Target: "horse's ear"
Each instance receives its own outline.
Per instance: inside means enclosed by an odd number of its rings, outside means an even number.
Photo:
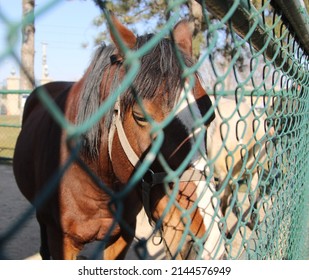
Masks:
[[[173,38],[178,47],[186,54],[192,57],[192,38],[193,32],[192,28],[190,24],[187,20],[182,20],[174,27],[173,34]]]
[[[131,49],[135,46],[137,38],[136,38],[135,34],[121,23],[113,13],[111,13],[111,22],[114,27],[117,31],[123,43],[130,49]],[[121,52],[120,44],[119,43],[116,38],[116,37],[111,28],[110,27],[110,31],[111,37],[115,45],[120,52]]]

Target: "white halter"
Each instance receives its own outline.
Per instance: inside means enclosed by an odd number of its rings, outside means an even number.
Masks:
[[[124,131],[123,126],[121,121],[120,102],[119,98],[118,98],[115,104],[114,108],[114,112],[108,138],[108,148],[109,156],[112,162],[112,147],[114,136],[116,129],[117,129],[119,139],[122,147],[128,159],[133,167],[135,167],[139,161],[139,158],[131,146],[128,140]]]

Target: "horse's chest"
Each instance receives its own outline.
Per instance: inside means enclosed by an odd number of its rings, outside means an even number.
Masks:
[[[106,234],[112,225],[113,221],[113,217],[109,205],[109,197],[104,192],[83,184],[76,182],[75,186],[70,188],[65,188],[65,184],[61,189],[61,201],[60,205],[61,213],[61,224],[63,228],[63,232],[73,237],[76,241],[84,243],[89,241],[102,239]],[[115,227],[114,231],[117,232],[119,228]]]

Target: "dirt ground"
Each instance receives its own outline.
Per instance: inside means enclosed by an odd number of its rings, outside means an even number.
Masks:
[[[40,245],[39,228],[33,212],[28,219],[23,219],[24,213],[29,209],[30,205],[26,199],[22,195],[17,187],[14,177],[12,167],[10,164],[0,164],[0,237],[5,234],[17,223],[21,220],[23,223],[21,227],[12,234],[9,234],[9,239],[6,240],[3,249],[2,247],[0,257],[5,259],[18,260],[27,258],[34,259],[39,259],[38,251]],[[141,212],[138,217],[137,234],[138,237],[143,237],[151,235],[151,228],[148,223],[144,212]],[[149,252],[148,259],[160,259],[164,258],[164,254],[163,247],[155,245],[150,240],[147,244],[147,248]],[[85,257],[90,256],[97,245],[95,243],[86,247],[82,254]],[[133,244],[127,256],[127,259],[138,259],[133,246],[137,243]]]
[[[19,191],[16,185],[11,165],[0,164],[0,234],[1,236],[9,230],[21,217],[29,207],[30,205]],[[7,259],[23,259],[36,253],[39,247],[39,227],[35,220],[34,213],[26,221],[20,229],[9,235],[9,239],[6,241],[1,253],[1,255]]]

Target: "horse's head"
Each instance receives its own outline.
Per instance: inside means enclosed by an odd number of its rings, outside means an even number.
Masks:
[[[180,21],[172,31],[172,39],[163,39],[141,57],[139,71],[132,84],[118,99],[115,106],[105,120],[102,136],[107,138],[108,153],[114,175],[120,183],[126,184],[132,175],[146,159],[152,162],[141,183],[143,204],[149,218],[162,224],[164,234],[167,246],[171,253],[171,257],[193,258],[192,253],[197,253],[192,248],[202,247],[195,244],[197,236],[201,238],[203,247],[208,236],[210,227],[216,227],[213,222],[209,222],[208,211],[199,207],[208,207],[211,202],[211,192],[206,175],[207,168],[205,135],[207,126],[214,118],[214,114],[210,112],[212,104],[201,83],[198,75],[193,73],[185,78],[184,70],[193,66],[192,51],[192,34],[188,22]],[[111,33],[115,46],[110,48],[106,56],[110,57],[109,63],[101,74],[103,78],[100,85],[102,102],[129,74],[130,69],[124,62],[126,58],[123,46],[133,51],[141,50],[153,36],[149,35],[137,37],[112,15],[112,24]],[[158,155],[152,155],[151,150],[157,138],[162,132],[164,139]],[[166,213],[169,197],[167,193],[176,190],[177,194],[175,202]],[[166,179],[168,169],[178,173],[179,181],[173,182]],[[176,245],[182,244],[182,248],[176,249]],[[199,257],[206,257],[203,252]],[[154,126],[160,129],[153,131]],[[183,209],[187,209],[185,217]],[[216,243],[212,248],[218,248]]]
[[[114,171],[122,183],[126,183],[131,175],[137,163],[145,157],[158,133],[164,132],[164,140],[160,150],[171,169],[176,170],[182,163],[194,146],[200,134],[205,133],[206,126],[214,119],[214,113],[205,116],[211,109],[212,103],[201,84],[199,76],[196,72],[183,79],[184,67],[189,68],[193,66],[192,51],[192,34],[188,22],[182,20],[174,27],[172,39],[163,39],[148,51],[140,60],[141,64],[139,72],[133,81],[131,87],[118,99],[108,125],[109,133],[112,129],[112,147],[110,154],[113,160]],[[153,36],[148,34],[138,38],[112,15],[112,24],[125,46],[134,51],[142,49]],[[112,37],[116,47],[112,56],[117,70],[120,76],[125,75],[126,69],[122,63],[125,59],[122,48],[111,31]],[[205,156],[205,139],[203,139],[198,151],[193,154],[187,165],[195,168],[201,161],[201,157]],[[152,166],[154,172],[162,171],[162,167],[156,160]],[[126,153],[127,160],[116,156],[120,150]],[[153,127],[156,123],[161,128],[153,133]],[[116,164],[117,160],[121,162],[119,172]],[[122,126],[118,131],[118,116]],[[132,171],[125,175],[124,167]],[[180,58],[176,55],[176,47],[180,54]],[[180,64],[179,59],[182,59],[184,66]],[[174,117],[170,116],[172,111]],[[160,125],[165,121],[165,125]],[[130,151],[125,150],[129,147]]]

